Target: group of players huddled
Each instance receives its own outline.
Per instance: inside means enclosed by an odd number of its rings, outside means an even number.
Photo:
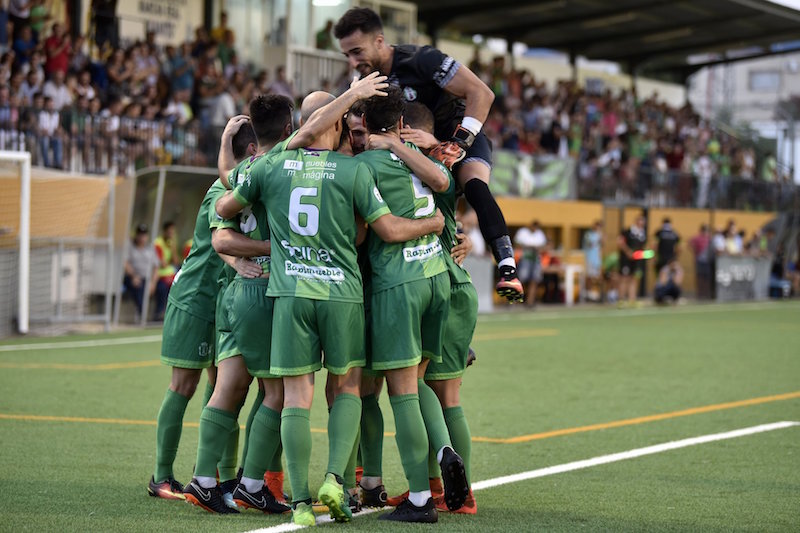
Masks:
[[[248,507],[269,513],[291,512],[295,525],[315,525],[314,505],[326,506],[335,521],[348,521],[361,506],[395,508],[379,518],[407,522],[437,522],[439,511],[475,514],[477,507],[470,486],[471,435],[458,396],[477,318],[477,293],[461,263],[472,245],[456,228],[456,196],[463,193],[477,213],[483,236],[491,245],[501,275],[496,291],[514,302],[523,299],[504,218],[488,188],[492,151],[481,129],[493,99],[492,92],[468,69],[435,48],[385,44],[380,17],[368,8],[352,8],[339,21],[333,30],[346,57],[362,77],[338,98],[323,92],[310,93],[301,104],[301,127],[293,132],[291,101],[279,95],[259,96],[250,103],[249,116],[232,117],[223,133],[219,158],[220,178],[209,188],[198,213],[192,249],[171,289],[163,332],[162,361],[172,367],[172,377],[158,416],[156,466],[147,491],[155,497],[186,500],[212,513],[236,513]],[[311,453],[310,415],[315,374],[324,365],[327,370],[328,458],[324,479],[314,502],[308,482]],[[204,400],[193,480],[184,487],[174,479],[173,468],[185,409],[206,367],[209,381]],[[377,400],[385,380],[395,421],[397,446],[410,490],[399,497],[388,498],[382,479],[383,417]],[[259,393],[246,422],[243,457],[237,472],[239,414],[253,378],[258,379]],[[282,461],[284,455],[292,502],[286,502]]]

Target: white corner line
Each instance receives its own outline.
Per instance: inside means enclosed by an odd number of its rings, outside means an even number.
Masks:
[[[472,490],[476,491],[526,480],[579,470],[592,467],[663,452],[702,444],[735,438],[792,427],[800,426],[800,422],[794,421],[783,421],[774,423],[766,424],[725,432],[684,439],[587,459],[491,479],[473,483]],[[288,523],[250,531],[246,533],[279,533],[299,530],[307,527]],[[354,518],[380,511],[383,509],[368,509],[356,514]],[[317,525],[332,522],[330,516],[322,516],[317,518]]]

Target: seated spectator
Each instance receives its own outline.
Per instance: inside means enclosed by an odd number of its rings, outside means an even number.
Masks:
[[[684,273],[682,268],[676,259],[674,259],[666,265],[662,267],[658,274],[658,278],[654,291],[654,297],[656,302],[660,304],[668,303],[671,301],[675,304],[680,299],[682,291],[682,286]]]
[[[140,224],[137,228],[132,243],[128,248],[124,265],[124,273],[123,284],[126,290],[133,296],[137,311],[137,320],[142,314],[146,282],[149,278],[150,282],[149,296],[156,295],[156,316],[165,309],[168,295],[168,287],[157,281],[157,271],[159,262],[155,249],[149,242],[148,225]]]
[[[39,138],[39,144],[44,166],[61,169],[63,165],[63,143],[64,133],[60,121],[60,113],[56,110],[54,100],[50,97],[44,96],[44,109],[39,112],[38,128]],[[50,152],[52,149],[52,156]]]
[[[74,98],[72,92],[65,82],[65,71],[57,70],[53,72],[51,79],[44,84],[43,92],[45,96],[51,99],[55,110],[60,111],[65,108],[69,107],[72,103]]]
[[[23,26],[20,31],[18,37],[15,38],[12,48],[16,56],[16,66],[22,66],[29,63],[36,48],[36,42],[33,35],[32,29],[28,26]]]

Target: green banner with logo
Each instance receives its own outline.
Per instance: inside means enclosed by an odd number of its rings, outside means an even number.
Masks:
[[[493,154],[493,165],[490,183],[490,189],[494,195],[557,200],[572,199],[574,189],[573,184],[575,173],[575,161],[569,158],[563,159],[552,156],[533,156],[507,150],[495,150]]]

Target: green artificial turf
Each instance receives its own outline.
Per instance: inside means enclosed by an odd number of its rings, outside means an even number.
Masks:
[[[521,443],[473,442],[474,482],[666,442],[786,420],[800,421],[800,397],[722,409],[722,404],[800,391],[800,304],[793,302],[617,311],[605,308],[499,314],[480,318],[473,345],[479,360],[466,373],[461,396],[474,438],[505,439],[533,434]],[[150,499],[145,490],[154,465],[155,419],[169,380],[169,368],[149,363],[159,359],[159,342],[1,352],[3,345],[92,341],[157,335],[158,329],[111,335],[15,340],[0,344],[0,447],[4,464],[0,472],[0,530],[117,531],[185,530],[242,531],[282,524],[289,519],[249,512],[238,516],[211,516],[185,503]],[[378,523],[378,513],[357,517],[348,525],[327,525],[349,531],[529,531],[533,530],[680,531],[795,531],[800,521],[800,426],[685,448],[477,491],[478,516],[441,515],[437,526]],[[384,480],[390,495],[407,489],[393,437],[385,439]],[[197,446],[197,428],[186,426],[175,466],[177,479],[188,483]],[[707,412],[609,428],[586,430],[588,426],[712,405],[720,406]],[[313,491],[320,485],[327,460],[326,434],[316,431],[310,477]],[[324,372],[319,375],[311,427],[325,429]],[[196,424],[205,377],[186,413],[185,423]],[[395,430],[386,394],[381,397],[387,432]],[[534,439],[537,434],[568,428],[585,428],[572,434]],[[108,370],[93,365],[119,365]]]

